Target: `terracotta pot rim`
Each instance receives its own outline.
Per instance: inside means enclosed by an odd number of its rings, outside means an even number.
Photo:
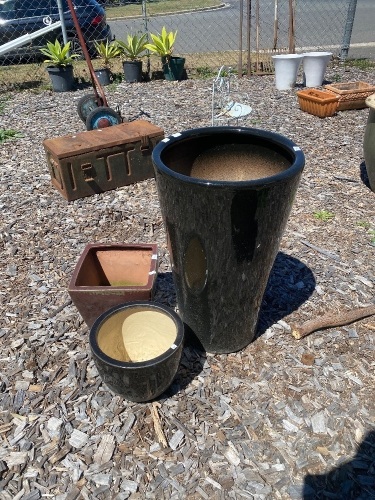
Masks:
[[[155,366],[173,356],[184,341],[184,325],[181,318],[174,310],[169,307],[159,303],[148,301],[133,301],[122,304],[113,307],[99,316],[93,325],[90,330],[89,339],[90,347],[93,355],[109,366],[126,370],[133,369],[137,369]],[[106,355],[100,348],[97,341],[97,335],[102,324],[106,319],[120,311],[133,308],[141,308],[143,307],[148,310],[153,309],[161,312],[169,316],[174,322],[176,329],[176,337],[173,344],[174,348],[170,347],[167,351],[156,357],[149,360],[136,362],[129,362],[117,360]]]
[[[85,292],[88,290],[98,291],[111,289],[113,292],[125,290],[137,291],[138,290],[146,290],[150,288],[154,281],[154,274],[157,274],[158,248],[156,243],[136,243],[132,244],[116,243],[88,243],[85,247],[79,258],[74,270],[68,287],[69,291],[80,292],[80,291]],[[110,286],[106,285],[76,285],[78,270],[80,269],[83,262],[86,258],[90,250],[108,250],[151,250],[156,257],[157,258],[152,259],[152,265],[150,268],[150,272],[148,280],[145,285]]]
[[[274,184],[290,178],[303,169],[305,162],[305,157],[301,148],[296,145],[293,141],[280,134],[260,129],[237,126],[218,126],[216,127],[206,127],[187,130],[167,137],[160,141],[154,149],[152,154],[152,158],[155,166],[159,169],[161,173],[175,178],[182,182],[185,182],[206,187],[213,186],[226,188],[231,187],[237,189],[261,186]],[[165,150],[171,147],[177,142],[188,141],[195,138],[201,138],[205,136],[219,135],[225,135],[223,134],[237,136],[240,134],[244,136],[248,135],[257,138],[262,139],[267,143],[277,146],[279,151],[283,151],[292,157],[291,163],[290,167],[274,175],[262,178],[237,181],[207,180],[188,176],[177,172],[166,165],[162,159]]]

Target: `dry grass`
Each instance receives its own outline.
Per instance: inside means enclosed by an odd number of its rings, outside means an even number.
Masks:
[[[162,0],[162,1],[147,3],[147,12],[149,16],[176,12],[187,11],[218,6],[221,2],[217,0]],[[124,6],[114,7],[107,7],[106,10],[107,18],[111,19],[119,17],[127,17],[142,16],[142,4],[129,4]]]

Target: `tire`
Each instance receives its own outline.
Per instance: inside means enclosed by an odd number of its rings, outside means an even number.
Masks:
[[[98,108],[102,103],[97,101],[98,100],[95,94],[89,94],[80,98],[78,102],[77,107],[78,114],[81,120],[85,123],[86,123],[87,118],[91,111]]]
[[[87,130],[96,130],[102,128],[104,128],[122,123],[122,119],[120,115],[115,111],[111,108],[107,107],[98,107],[97,109],[93,109],[88,115],[86,121],[86,126]]]

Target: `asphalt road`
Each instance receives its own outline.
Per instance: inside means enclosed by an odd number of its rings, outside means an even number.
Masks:
[[[169,29],[178,30],[178,38],[176,42],[176,53],[188,53],[233,50],[238,48],[238,36],[240,13],[240,0],[227,0],[225,8],[207,11],[151,17],[148,24],[149,31],[158,32],[165,25]],[[347,7],[343,0],[310,0],[296,3],[299,9],[296,20],[297,49],[314,46],[334,49],[339,52],[343,38]],[[375,59],[375,0],[358,0],[356,13],[351,40],[350,57],[365,57]],[[261,19],[260,48],[269,48],[273,40],[274,8],[274,0],[261,0]],[[118,40],[126,38],[127,33],[144,32],[145,27],[141,19],[110,21],[112,31]],[[278,47],[288,46],[288,11],[279,7],[279,34]],[[255,47],[255,31],[252,27],[252,47]],[[254,19],[255,13],[253,9],[252,16],[252,26],[255,24]],[[242,38],[246,47],[245,31]]]

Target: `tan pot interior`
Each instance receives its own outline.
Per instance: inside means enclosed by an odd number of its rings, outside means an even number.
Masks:
[[[75,286],[144,286],[148,284],[152,255],[152,249],[97,249],[93,248],[88,253],[77,276]]]
[[[109,357],[119,361],[132,362],[138,362],[150,360],[159,356],[168,350],[175,342],[177,335],[177,329],[173,320],[166,314],[153,308],[141,307],[136,307],[126,310],[117,312],[104,321],[98,331],[97,340],[99,348]]]

